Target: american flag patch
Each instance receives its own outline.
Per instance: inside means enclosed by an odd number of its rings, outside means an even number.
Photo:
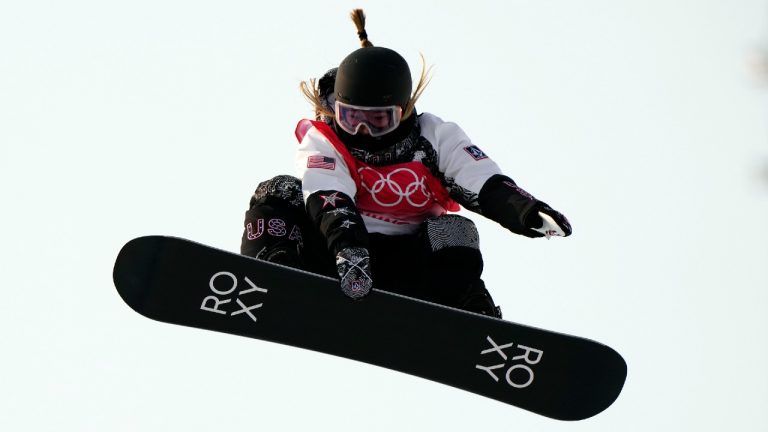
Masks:
[[[331,170],[335,170],[335,158],[319,155],[310,156],[307,161],[307,168],[318,168]]]

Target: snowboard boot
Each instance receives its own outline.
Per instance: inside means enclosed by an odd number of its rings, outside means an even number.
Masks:
[[[465,295],[461,298],[456,306],[457,308],[497,318],[502,318],[501,308],[496,305],[482,280],[480,279],[470,285]]]
[[[265,247],[254,256],[254,258],[261,260],[283,265],[298,269],[303,269],[304,265],[299,254],[299,251],[288,246],[280,246],[269,248]]]

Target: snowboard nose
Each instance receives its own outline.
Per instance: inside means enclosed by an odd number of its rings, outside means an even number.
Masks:
[[[119,294],[125,302],[135,311],[146,316],[145,312],[150,293],[152,284],[148,283],[153,280],[153,276],[157,263],[156,256],[162,252],[163,242],[161,237],[147,236],[133,239],[123,246],[117,256],[113,270],[113,280]]]

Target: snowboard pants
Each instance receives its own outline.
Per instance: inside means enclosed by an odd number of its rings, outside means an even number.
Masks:
[[[417,233],[412,235],[386,235],[372,232],[369,236],[369,249],[372,275],[375,288],[487,315],[501,317],[500,308],[496,306],[481,278],[483,266],[477,229],[472,221],[459,215],[445,215],[428,219],[422,223]],[[323,237],[305,212],[300,180],[290,176],[278,176],[260,184],[251,198],[249,208],[246,212],[241,245],[241,254],[337,278],[335,259],[329,251]]]

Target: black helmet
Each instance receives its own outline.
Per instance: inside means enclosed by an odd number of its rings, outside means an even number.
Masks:
[[[410,70],[405,59],[396,52],[387,48],[370,46],[355,50],[343,60],[338,68],[335,83],[335,92],[336,100],[352,105],[371,107],[396,105],[405,109],[411,97],[412,83]]]

